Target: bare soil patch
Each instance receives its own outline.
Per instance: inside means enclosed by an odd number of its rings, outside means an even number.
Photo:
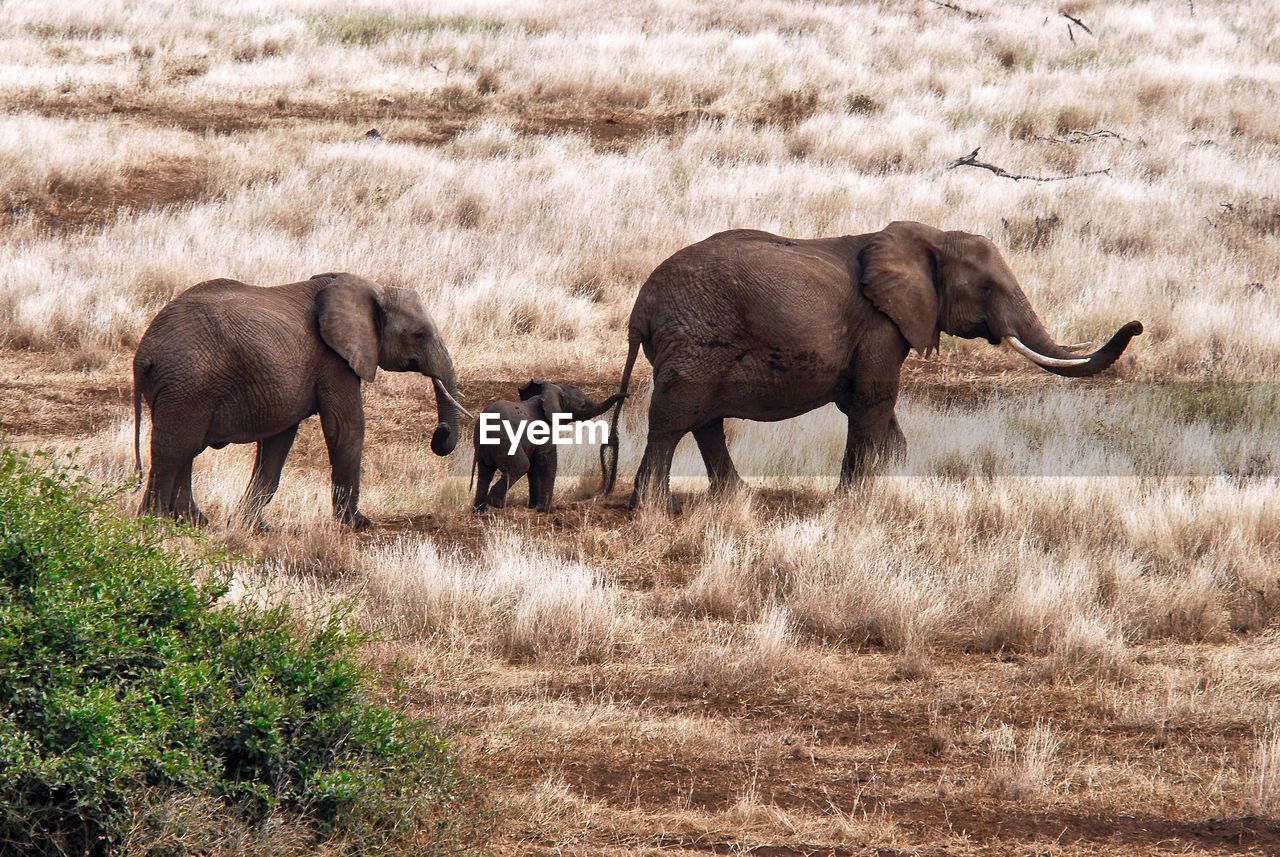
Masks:
[[[649,136],[670,134],[700,120],[715,121],[722,117],[696,110],[667,114],[652,114],[635,111],[609,111],[593,114],[564,112],[553,109],[536,114],[514,113],[499,105],[454,110],[432,96],[343,96],[330,101],[312,101],[281,98],[274,101],[180,101],[131,93],[100,92],[88,96],[35,94],[7,105],[8,111],[21,110],[59,118],[119,118],[139,123],[176,127],[199,134],[225,135],[276,127],[339,123],[360,126],[359,134],[382,123],[395,122],[397,131],[382,136],[392,141],[429,145],[442,144],[485,119],[508,118],[524,133],[547,135],[571,133],[583,135],[601,149],[622,150]]]
[[[115,174],[99,176],[90,181],[53,177],[37,193],[11,194],[0,200],[0,228],[8,227],[27,217],[33,217],[38,228],[55,232],[71,231],[103,225],[125,210],[137,211],[183,204],[206,198],[208,185],[207,163],[201,158],[165,157],[143,166],[130,166]]]

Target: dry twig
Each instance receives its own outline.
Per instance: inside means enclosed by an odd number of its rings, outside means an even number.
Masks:
[[[987,170],[999,176],[1018,181],[1049,182],[1098,175],[1110,175],[1110,168],[1106,168],[1056,176],[1036,176],[1011,173],[999,166],[977,160],[980,147],[972,152],[947,164],[938,172],[950,170],[962,166],[970,166]]]
[[[1092,30],[1077,17],[1071,15],[1064,10],[1060,10],[1060,15],[1083,30],[1091,36],[1095,35]]]
[[[1073,28],[1073,24],[1079,27],[1085,32],[1092,36],[1096,37],[1092,30],[1077,17],[1071,15],[1064,10],[1060,10],[1060,15],[1068,20],[1067,27],[1068,35],[1072,43],[1075,43]]]
[[[959,13],[970,19],[979,19],[984,17],[984,13],[978,12],[963,8],[954,4],[940,0],[929,0],[933,5]]]

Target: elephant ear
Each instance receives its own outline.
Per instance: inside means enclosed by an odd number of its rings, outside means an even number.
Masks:
[[[544,384],[540,398],[542,410],[545,418],[548,423],[552,422],[555,414],[564,411],[560,388],[554,384]]]
[[[373,284],[344,277],[339,275],[317,293],[316,300],[318,322],[321,336],[327,345],[342,356],[359,377],[366,381],[373,381],[378,367],[379,343],[379,319],[381,311],[378,294]]]
[[[937,242],[926,227],[916,223],[896,221],[875,234],[862,252],[862,291],[876,308],[892,319],[910,345],[923,356],[937,350],[939,342],[939,297],[935,281]]]
[[[526,384],[519,389],[520,400],[525,401],[536,397],[542,394],[546,382],[541,379],[534,378],[529,380]]]

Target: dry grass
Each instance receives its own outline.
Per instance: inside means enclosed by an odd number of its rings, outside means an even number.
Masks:
[[[1115,397],[1106,390],[1061,390],[1046,398],[1013,388],[988,403],[937,399],[924,381],[902,411],[911,451],[899,470],[838,498],[830,476],[789,476],[786,468],[831,473],[838,459],[840,425],[824,412],[805,418],[805,450],[774,426],[737,425],[730,444],[757,489],[722,501],[704,499],[705,477],[679,476],[686,503],[680,515],[632,514],[590,499],[567,501],[550,517],[514,507],[499,521],[467,514],[466,461],[431,457],[411,415],[430,412],[428,394],[412,379],[388,377],[371,387],[366,507],[380,528],[357,537],[330,522],[323,446],[316,426],[304,426],[264,537],[226,522],[249,474],[249,450],[233,448],[201,456],[196,495],[217,522],[210,535],[259,560],[242,572],[241,597],[282,597],[316,610],[352,598],[379,639],[369,652],[428,714],[463,730],[469,760],[493,778],[495,794],[532,816],[501,834],[522,847],[595,849],[620,840],[655,849],[712,837],[799,847],[838,840],[842,829],[889,848],[940,843],[909,832],[914,819],[950,814],[996,853],[1011,843],[1052,840],[1067,826],[1083,854],[1118,831],[1095,820],[1139,801],[1159,805],[1165,838],[1207,842],[1197,819],[1254,807],[1265,793],[1258,725],[1271,718],[1280,667],[1270,635],[1280,604],[1274,474],[1183,475],[1207,462],[1228,460],[1259,424],[1247,409],[1215,405],[1190,416],[1181,393]],[[132,466],[124,389],[102,390],[124,361],[85,371],[13,357],[23,442],[75,444],[92,475],[107,481],[127,480]],[[1055,807],[1057,826],[986,827],[1022,805]],[[1058,747],[1047,779],[1037,773],[1036,722],[1051,723]],[[594,485],[593,455],[579,449],[565,459],[566,498],[576,479]],[[625,425],[624,472],[638,457],[643,418]],[[95,424],[61,402],[104,401]],[[996,753],[990,736],[1008,729],[1013,749]],[[1261,842],[1265,832],[1241,820],[1234,833]],[[1071,403],[1090,412],[1090,430],[1082,432]],[[1166,432],[1159,456],[1143,435]]]
[[[1054,761],[1062,742],[1054,733],[1051,724],[1038,721],[1023,737],[1007,725],[993,731],[988,739],[991,749],[990,785],[998,796],[1008,800],[1020,802],[1041,798],[1052,783]]]
[[[1272,722],[1259,735],[1255,748],[1251,776],[1251,810],[1259,815],[1269,818],[1280,817],[1280,732]]]
[[[327,465],[318,427],[303,426],[263,536],[232,520],[251,462],[245,447],[206,453],[196,464],[196,498],[215,521],[210,537],[245,555],[233,597],[288,599],[309,610],[351,603],[376,637],[368,656],[421,711],[448,726],[505,811],[495,852],[625,854],[704,850],[818,853],[838,847],[906,853],[1157,853],[1169,847],[1266,852],[1278,849],[1275,628],[1280,605],[1280,411],[1270,376],[1280,352],[1279,127],[1271,104],[1276,10],[1266,4],[1069,4],[1093,38],[1033,4],[972,4],[978,19],[929,3],[850,7],[793,2],[642,4],[452,0],[422,12],[400,4],[283,0],[240,6],[11,1],[0,24],[0,337],[0,421],[17,443],[72,448],[93,478],[117,484],[133,478],[126,359],[153,312],[185,286],[216,275],[274,284],[341,267],[423,292],[452,347],[468,407],[544,374],[610,393],[625,352],[623,322],[643,277],[679,246],[736,225],[807,236],[865,231],[904,217],[991,235],[1060,339],[1092,340],[1137,317],[1149,331],[1105,380],[1085,385],[1033,374],[983,343],[948,341],[934,361],[909,360],[901,417],[909,458],[846,496],[833,495],[845,421],[833,407],[779,424],[730,423],[729,447],[753,491],[713,502],[691,440],[673,463],[680,515],[636,514],[594,498],[595,450],[566,451],[555,514],[513,508],[485,521],[467,515],[466,457],[434,458],[426,441],[432,398],[420,379],[385,376],[369,388],[364,506],[379,527],[355,536],[330,522]],[[201,805],[156,804],[130,848],[191,847],[229,855],[296,848],[291,831],[238,831]],[[1010,171],[1049,174],[1110,167],[1110,176],[1040,185],[939,167],[975,147]],[[634,472],[644,441],[647,365],[623,419],[622,475]]]
[[[563,562],[546,544],[499,532],[492,534],[477,558],[443,555],[430,540],[403,540],[379,546],[367,553],[369,621],[399,638],[420,639],[437,635],[472,646],[488,639],[494,648],[512,659],[553,658],[598,661],[608,656],[620,644],[630,617],[620,607],[617,588],[603,583],[595,571],[579,564]]]
[[[937,398],[924,380],[902,411],[911,451],[898,470],[838,498],[830,476],[789,476],[786,468],[830,473],[839,459],[840,425],[823,412],[804,419],[805,450],[775,426],[736,425],[730,445],[756,489],[718,502],[704,497],[705,477],[678,476],[686,500],[680,515],[635,514],[592,499],[568,500],[551,516],[512,507],[499,521],[467,513],[466,461],[431,457],[413,413],[430,413],[428,393],[412,379],[388,377],[371,386],[366,509],[380,526],[367,536],[352,535],[329,521],[326,461],[318,427],[304,426],[263,537],[227,521],[249,475],[248,449],[205,453],[197,463],[196,494],[216,522],[210,536],[258,560],[242,570],[236,597],[276,597],[313,610],[352,600],[378,639],[369,654],[426,713],[461,730],[469,762],[491,776],[496,796],[527,816],[503,829],[504,841],[522,849],[668,848],[714,838],[801,848],[839,840],[845,830],[881,847],[932,847],[944,841],[910,832],[959,815],[968,834],[954,848],[1048,842],[1067,827],[1082,854],[1126,830],[1097,820],[1141,802],[1162,808],[1142,826],[1178,841],[1216,842],[1197,819],[1242,811],[1264,817],[1266,742],[1260,738],[1280,689],[1272,629],[1280,602],[1274,474],[1183,475],[1251,440],[1255,418],[1233,405],[1190,417],[1180,394],[1116,397],[1107,390],[1058,390],[1045,399],[1016,386],[990,402]],[[124,359],[87,371],[60,367],[55,358],[12,357],[22,442],[76,446],[93,477],[120,482],[132,473],[126,390],[109,388]],[[565,457],[565,497],[595,482],[589,450]],[[642,417],[624,425],[624,473],[638,457]],[[1052,806],[1056,821],[993,826],[1025,805],[1030,816]],[[1257,843],[1267,841],[1259,821],[1231,821],[1226,829]],[[90,420],[62,403],[106,401]],[[1082,433],[1072,402],[1089,412],[1091,429]],[[1166,432],[1159,456],[1143,435]],[[1036,723],[1053,725],[1046,745]],[[1127,839],[1139,852],[1153,840]]]
[[[1265,378],[1280,345],[1272,282],[1277,269],[1275,132],[1262,99],[1269,60],[1234,65],[1252,49],[1265,58],[1273,9],[1205,6],[1196,16],[1139,6],[1090,9],[1099,39],[1077,45],[1037,7],[1003,7],[976,21],[924,4],[857,15],[805,4],[599,8],[587,3],[451,3],[424,15],[380,3],[353,12],[338,4],[276,1],[207,23],[212,8],[145,3],[87,13],[78,3],[11,3],[0,39],[11,73],[0,76],[0,94],[15,112],[0,135],[5,221],[0,339],[18,347],[127,346],[174,290],[215,274],[274,284],[341,267],[421,290],[438,312],[455,347],[474,368],[515,368],[532,341],[554,362],[597,369],[621,361],[619,326],[636,287],[655,263],[682,245],[729,226],[751,225],[802,236],[866,231],[903,217],[987,233],[1003,246],[1037,307],[1065,341],[1100,337],[1130,317],[1142,317],[1150,333],[1137,346],[1142,376]],[[934,171],[979,143],[990,160],[1027,173],[1111,167],[1111,177],[1039,185],[1002,180],[978,170]],[[1240,81],[1224,97],[1225,67]],[[1102,129],[1118,136],[1071,136]]]

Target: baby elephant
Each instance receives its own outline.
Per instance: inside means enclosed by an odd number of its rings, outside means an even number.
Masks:
[[[557,469],[557,445],[539,429],[539,423],[549,424],[554,431],[556,414],[563,414],[573,421],[592,419],[607,411],[623,397],[617,393],[598,405],[576,387],[551,383],[540,379],[532,379],[519,390],[521,401],[496,400],[488,405],[477,420],[473,437],[475,466],[479,472],[473,510],[480,513],[488,506],[503,508],[509,487],[527,473],[529,480],[529,507],[542,512],[550,512]],[[481,442],[487,424],[488,430],[489,442]],[[495,471],[502,474],[490,489]]]

